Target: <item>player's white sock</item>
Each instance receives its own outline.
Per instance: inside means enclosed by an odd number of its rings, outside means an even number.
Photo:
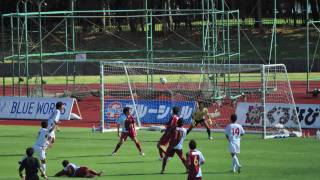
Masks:
[[[236,166],[237,168],[236,163],[234,157],[232,159],[232,166],[231,171],[234,172],[236,171]]]
[[[46,172],[46,164],[41,164],[41,167],[44,173]]]
[[[234,155],[233,158],[235,162],[236,167],[241,167],[241,164],[240,166],[239,161],[236,155]]]

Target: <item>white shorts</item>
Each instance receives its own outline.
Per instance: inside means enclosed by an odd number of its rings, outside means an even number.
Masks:
[[[55,139],[55,131],[53,130],[49,135],[48,137],[51,138]]]
[[[231,153],[235,153],[239,154],[240,152],[240,142],[229,142],[228,146],[230,154]]]
[[[47,148],[40,146],[34,145],[33,147],[34,151],[37,155],[40,160],[45,160],[46,156],[46,154],[45,149]]]

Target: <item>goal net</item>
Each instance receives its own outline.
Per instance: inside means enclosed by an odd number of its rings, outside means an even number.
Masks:
[[[184,63],[157,63],[135,62],[101,62],[100,70],[101,100],[101,118],[102,130],[111,126],[115,123],[121,114],[124,107],[131,107],[131,113],[137,120],[139,126],[163,125],[169,121],[172,107],[176,106],[180,107],[180,112],[179,116],[183,118],[185,124],[192,124],[192,114],[197,107],[197,101],[201,101],[208,108],[210,117],[213,121],[212,128],[217,129],[223,129],[229,122],[230,115],[236,113],[238,116],[238,123],[242,124],[248,131],[262,133],[264,138],[277,137],[298,136],[296,132],[301,132],[293,97],[285,66],[281,65],[211,65]]]

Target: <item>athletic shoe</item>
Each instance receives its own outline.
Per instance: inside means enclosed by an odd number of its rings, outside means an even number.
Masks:
[[[241,173],[241,166],[238,166],[237,171],[239,173]]]
[[[114,152],[110,155],[112,156],[116,156],[116,154],[118,153]]]
[[[140,152],[140,154],[141,156],[145,156],[145,153],[144,152]]]
[[[212,140],[214,138],[210,136],[210,137],[207,138],[210,140]]]

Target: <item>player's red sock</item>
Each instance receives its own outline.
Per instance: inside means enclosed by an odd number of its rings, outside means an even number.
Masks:
[[[186,160],[183,156],[183,155],[178,154],[179,157],[186,168],[187,168]]]
[[[90,173],[94,175],[99,175],[99,173],[97,173],[97,172],[92,170],[88,170],[89,172]]]
[[[136,144],[136,146],[140,153],[141,152],[142,152],[141,146],[139,142],[134,143]]]
[[[114,151],[114,153],[117,152],[121,145],[122,144],[118,143]]]

